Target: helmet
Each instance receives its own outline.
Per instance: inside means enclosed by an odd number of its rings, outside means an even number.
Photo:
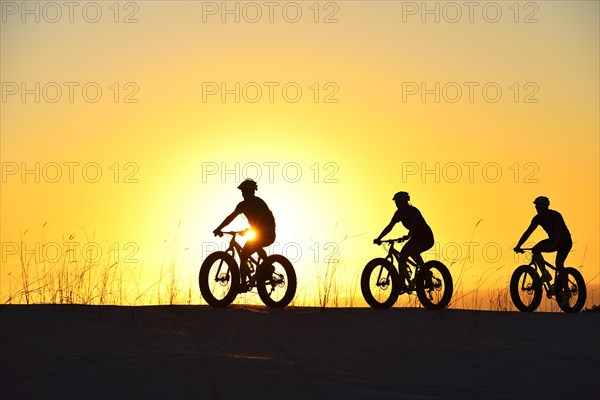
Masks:
[[[548,198],[544,196],[538,196],[534,201],[533,203],[537,205],[545,206],[549,206],[550,202]]]
[[[403,191],[399,191],[401,192],[398,192],[394,195],[392,200],[395,201],[401,200],[408,201],[410,200],[410,197],[408,193]]]
[[[242,182],[238,187],[238,189],[243,190],[257,190],[257,184],[253,179],[249,178],[248,178]]]

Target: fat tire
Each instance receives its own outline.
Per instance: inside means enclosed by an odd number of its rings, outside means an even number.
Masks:
[[[268,291],[273,287],[272,282],[272,277],[257,277],[257,289],[259,296],[265,305],[270,308],[284,308],[292,301],[295,295],[297,286],[297,278],[292,263],[284,256],[279,254],[275,254],[265,258],[258,268],[257,272],[259,272],[261,268],[268,268],[268,264],[279,265],[285,270],[285,294],[278,300],[273,299]],[[278,272],[276,266],[274,273]]]
[[[236,261],[229,253],[223,252],[214,252],[207,257],[202,263],[199,274],[199,286],[202,297],[206,300],[208,304],[214,307],[225,307],[231,304],[235,299],[239,290],[240,278],[239,268]],[[221,298],[215,297],[210,288],[209,275],[214,265],[220,261],[224,262],[228,268],[229,277],[231,284],[227,293]]]
[[[453,283],[452,276],[449,270],[441,261],[432,260],[425,263],[425,268],[420,270],[416,278],[416,290],[417,296],[421,304],[427,309],[434,310],[438,310],[446,308],[450,302],[453,294]],[[428,276],[427,272],[437,270],[441,276],[441,277],[434,273],[434,277],[441,278],[444,292],[441,298],[438,302],[434,303],[428,296],[427,290],[429,289],[427,286],[427,280]]]
[[[387,309],[393,306],[397,300],[399,295],[399,275],[394,265],[388,260],[384,258],[375,258],[367,263],[362,272],[361,277],[361,290],[364,298],[369,305],[371,307],[375,309]],[[383,301],[379,301],[373,294],[371,290],[371,274],[377,267],[381,267],[389,272],[390,281],[388,289],[389,291],[389,296]]]
[[[530,265],[521,265],[512,274],[510,282],[510,294],[513,303],[518,310],[522,312],[533,312],[539,307],[542,297],[542,285],[541,280],[535,269]],[[525,304],[521,299],[520,294],[523,289],[521,287],[521,278],[525,275],[529,275],[531,279],[531,285],[528,289],[533,291],[533,295],[532,300],[529,304]]]
[[[559,308],[566,313],[577,313],[582,310],[585,304],[587,296],[587,291],[584,278],[580,272],[576,269],[572,267],[568,267],[563,270],[567,275],[568,289],[571,294],[575,293],[577,295],[577,299],[572,306],[570,302],[562,306],[559,301]],[[573,280],[576,286],[572,286]],[[572,277],[573,279],[569,279]]]

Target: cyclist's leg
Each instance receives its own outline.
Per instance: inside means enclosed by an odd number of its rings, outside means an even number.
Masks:
[[[262,233],[260,242],[256,244],[260,247],[256,250],[260,258],[260,264],[257,270],[257,274],[259,274],[266,279],[270,278],[274,271],[274,265],[269,265],[270,268],[266,269],[265,265],[262,261],[268,256],[264,248],[267,247],[274,243],[275,239],[275,231],[271,232]]]
[[[567,278],[564,272],[564,263],[572,247],[572,243],[569,239],[568,241],[560,242],[557,246],[556,265],[557,271],[556,284],[558,288],[567,288]],[[557,290],[557,294],[561,291]],[[558,299],[559,301],[562,299]]]
[[[550,239],[544,239],[535,245],[532,250],[533,256],[534,261],[539,261],[538,264],[542,270],[542,273],[549,274],[545,267],[544,259],[541,253],[550,252],[554,252],[557,250],[556,247]]]
[[[399,252],[397,257],[400,280],[401,287],[408,285],[407,284],[407,278],[406,274],[407,266],[407,261],[408,257],[414,255],[413,245],[414,247],[414,239],[410,238],[406,243]]]
[[[410,255],[414,261],[422,268],[421,270],[423,275],[428,282],[432,279],[433,275],[430,271],[423,268],[425,263],[421,255],[420,254],[433,247],[434,243],[433,235],[424,235],[415,242],[414,253]]]
[[[556,260],[556,266],[560,272],[564,269],[564,263],[572,247],[572,243],[569,239],[569,241],[561,242],[558,243],[556,251],[557,251]]]
[[[267,254],[263,246],[257,250],[257,253],[262,261],[263,260],[267,257]]]
[[[556,247],[550,239],[544,239],[538,243],[534,246],[532,251],[535,253],[552,252],[556,251]]]
[[[250,240],[246,242],[243,248],[241,256],[241,261],[243,272],[241,272],[242,276],[242,281],[244,283],[250,272],[247,268],[247,264],[246,262],[250,256],[256,252],[261,259],[267,258],[267,254],[264,248],[274,243],[275,239],[275,234],[269,234],[259,233],[259,239],[255,240]]]
[[[425,262],[420,254],[432,248],[434,244],[434,240],[433,236],[428,235],[419,239],[415,244],[414,248],[414,252],[411,256],[420,267],[424,266]]]
[[[424,237],[414,236],[407,242],[401,250],[399,256],[399,262],[400,276],[406,278],[406,261],[409,256],[421,267],[424,265],[424,261],[421,255],[421,253],[433,247],[434,242],[433,237]]]
[[[262,249],[258,243],[254,241],[247,241],[244,246],[240,255],[240,270],[241,280],[242,284],[245,284],[247,280],[250,273],[247,264],[248,259],[256,252]]]

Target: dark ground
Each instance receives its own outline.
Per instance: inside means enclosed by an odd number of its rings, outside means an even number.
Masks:
[[[352,308],[338,309],[290,308],[283,310],[270,310],[260,307],[240,307],[220,309],[198,306],[109,307],[105,306],[41,305],[26,306],[0,305],[0,398],[5,399],[371,399],[438,399],[447,398],[500,399],[598,399],[600,392],[600,313],[583,312],[578,314],[497,312],[457,310],[392,309],[383,311]]]

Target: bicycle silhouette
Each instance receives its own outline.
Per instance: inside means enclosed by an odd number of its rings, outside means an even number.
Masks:
[[[405,239],[382,240],[381,243],[389,244],[388,255],[384,258],[376,258],[368,262],[362,271],[361,280],[361,290],[366,302],[374,309],[386,309],[391,307],[397,300],[400,295],[416,293],[421,304],[428,309],[443,309],[449,304],[453,291],[452,277],[449,270],[443,263],[433,260],[426,262],[423,266],[419,265],[413,260],[408,258],[406,270],[400,271],[393,261],[400,266],[399,251],[394,248],[394,243],[402,243]]]
[[[520,250],[532,251],[531,263],[517,267],[512,276],[510,282],[510,292],[512,300],[517,309],[523,312],[531,312],[536,310],[541,302],[543,290],[549,299],[555,297],[556,301],[562,292],[569,299],[563,303],[557,301],[560,307],[565,313],[577,313],[584,307],[586,299],[587,293],[585,282],[582,275],[577,269],[570,267],[565,267],[564,270],[566,277],[562,278],[566,283],[566,287],[557,287],[556,283],[556,279],[558,272],[556,267],[545,261],[541,253],[535,251],[531,248],[524,248]],[[554,271],[554,278],[546,271],[545,267],[548,267]]]
[[[284,308],[291,302],[295,294],[297,283],[295,271],[290,261],[282,255],[274,254],[263,258],[258,254],[249,257],[247,264],[249,274],[246,288],[241,281],[239,262],[242,247],[236,240],[237,234],[242,236],[249,230],[222,232],[232,236],[227,251],[218,251],[210,254],[202,263],[199,274],[199,285],[202,296],[212,307],[226,307],[234,301],[237,295],[256,288],[259,296],[265,305],[272,308]]]

